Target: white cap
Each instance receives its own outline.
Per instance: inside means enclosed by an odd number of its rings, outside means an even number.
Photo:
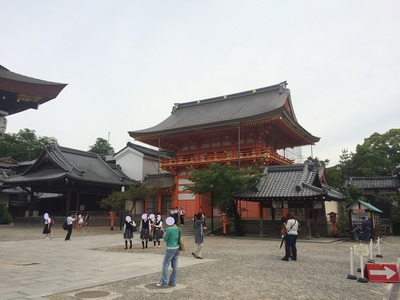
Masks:
[[[176,220],[172,217],[168,217],[166,220],[166,224],[170,226],[174,225],[175,221]]]

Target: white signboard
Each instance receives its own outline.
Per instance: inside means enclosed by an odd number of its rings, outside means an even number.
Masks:
[[[353,250],[354,248],[354,254],[358,256],[368,256],[369,254],[369,247],[368,245],[360,244],[355,244]]]

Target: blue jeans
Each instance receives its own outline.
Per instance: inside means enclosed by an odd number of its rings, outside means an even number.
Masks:
[[[296,260],[297,258],[297,252],[296,243],[298,235],[286,235],[285,256],[287,258],[291,258]],[[290,256],[290,250],[292,250],[292,256]]]
[[[169,285],[176,285],[176,283],[178,272],[178,265],[179,249],[166,249],[164,258],[162,266],[162,277],[160,283],[160,284],[164,286]],[[168,270],[170,262],[173,270],[171,274],[168,283]]]

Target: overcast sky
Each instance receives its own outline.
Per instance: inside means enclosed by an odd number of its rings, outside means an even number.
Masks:
[[[57,98],[40,106],[38,110],[30,110],[8,117],[8,133],[15,133],[24,128],[35,130],[38,136],[56,137],[60,145],[86,151],[100,137],[108,140],[117,152],[131,140],[127,132],[154,126],[170,115],[173,104],[226,95],[273,85],[287,80],[297,121],[308,131],[322,140],[312,148],[314,157],[331,160],[329,166],[337,164],[343,148],[352,151],[374,132],[384,133],[390,129],[400,127],[400,1],[336,1],[266,1],[217,1],[133,1],[62,1],[0,0],[2,23],[0,31],[0,64],[14,72],[41,79],[69,84]],[[311,155],[310,147],[303,147],[303,157]]]

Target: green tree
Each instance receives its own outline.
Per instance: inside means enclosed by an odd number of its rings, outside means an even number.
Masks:
[[[189,168],[190,172],[190,176],[189,180],[193,182],[193,185],[186,185],[185,189],[190,191],[195,194],[211,194],[213,198],[213,204],[219,207],[221,211],[225,212],[228,218],[234,222],[236,234],[243,235],[243,229],[241,217],[241,213],[238,208],[239,201],[234,198],[235,194],[244,189],[254,186],[260,179],[263,176],[258,169],[239,169],[235,166],[227,164],[225,165],[211,164],[207,170],[197,170],[193,168]]]
[[[136,183],[128,187],[130,188],[123,192],[121,191],[114,191],[106,198],[100,201],[100,206],[103,208],[112,210],[117,211],[124,209],[128,206],[128,211],[131,215],[135,206],[138,201],[144,201],[148,197],[154,193],[154,190],[149,188],[145,185],[141,183]]]
[[[341,188],[342,190],[343,180],[342,173],[340,167],[338,166],[333,166],[335,167],[326,168],[326,175],[328,183],[330,186],[340,190]]]
[[[30,160],[34,159],[38,157],[40,153],[46,145],[58,145],[57,139],[53,137],[46,137],[48,136],[40,137],[36,136],[35,131],[26,128],[16,133],[6,133],[0,136],[0,157],[10,157],[17,161],[21,161]]]
[[[8,224],[13,221],[12,217],[7,208],[4,204],[0,204],[0,224]]]
[[[89,152],[91,152],[104,155],[105,154],[110,154],[114,153],[114,148],[110,145],[108,141],[102,138],[97,138],[95,144],[89,147]]]
[[[317,157],[314,158],[310,156],[308,157],[307,157],[305,161],[304,162],[304,163],[308,163],[315,162],[319,163],[324,167],[325,167],[329,164],[330,160],[328,159],[323,160],[323,161],[321,160]]]
[[[374,133],[368,138],[364,139],[364,143],[361,145],[357,145],[356,151],[351,158],[351,176],[388,176],[392,175],[397,165],[400,161],[400,129],[391,129],[384,134]]]

